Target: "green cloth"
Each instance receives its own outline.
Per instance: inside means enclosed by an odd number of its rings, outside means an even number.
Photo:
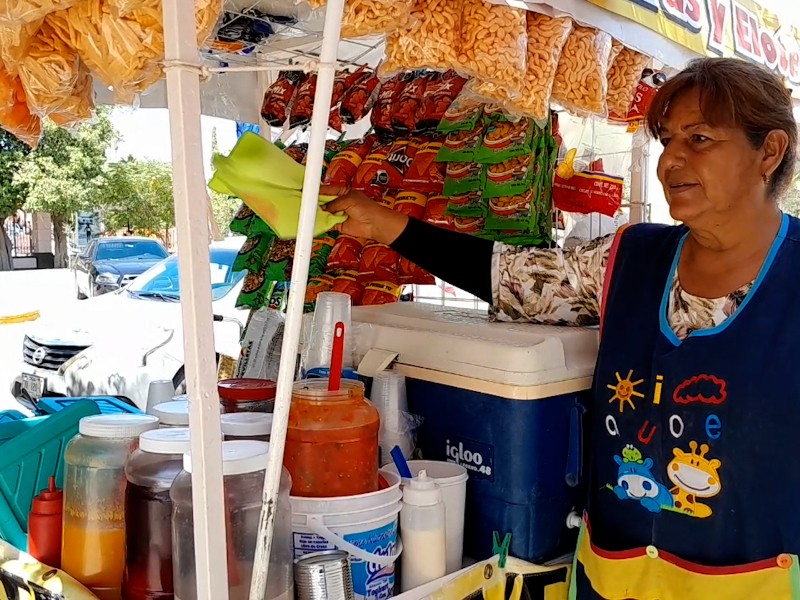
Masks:
[[[271,227],[280,239],[289,240],[297,237],[305,167],[298,164],[271,142],[253,132],[245,132],[228,156],[217,156],[212,160],[216,171],[208,187],[219,193],[238,197]],[[318,209],[315,223],[314,236],[324,233],[346,220],[345,214],[331,214]],[[323,205],[333,200],[334,196],[319,196],[319,204]]]

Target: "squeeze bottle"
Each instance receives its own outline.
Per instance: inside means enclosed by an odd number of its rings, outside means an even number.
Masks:
[[[55,479],[52,475],[49,479],[48,489],[42,490],[38,496],[33,499],[28,521],[28,553],[42,563],[55,568],[60,567],[61,558],[63,500],[63,491],[56,488]]]
[[[401,591],[405,592],[416,588],[446,575],[446,550],[445,507],[439,487],[432,479],[428,478],[426,471],[423,470],[404,487],[403,496],[403,504],[400,515],[400,533],[404,548],[401,557]]]

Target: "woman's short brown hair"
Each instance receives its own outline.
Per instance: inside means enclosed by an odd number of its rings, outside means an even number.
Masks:
[[[700,109],[707,122],[712,126],[735,127],[743,129],[753,148],[761,148],[770,132],[776,130],[785,131],[789,137],[789,144],[783,160],[772,176],[769,192],[771,199],[780,199],[792,183],[797,158],[798,130],[794,117],[791,94],[779,77],[762,66],[731,58],[707,58],[692,61],[687,68],[668,80],[655,97],[647,117],[648,130],[654,138],[660,137],[662,122],[672,101],[683,93],[696,89],[700,92]]]

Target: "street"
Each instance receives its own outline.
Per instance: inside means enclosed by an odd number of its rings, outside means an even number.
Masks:
[[[40,270],[32,271],[0,272],[0,319],[39,310],[42,318],[67,319],[71,309],[79,302],[76,298],[71,270]],[[19,407],[10,392],[10,384],[13,378],[19,374],[23,338],[31,323],[0,324],[0,410]]]

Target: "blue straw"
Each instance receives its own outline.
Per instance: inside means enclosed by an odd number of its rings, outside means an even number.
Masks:
[[[403,478],[409,479],[414,478],[402,451],[399,446],[395,446],[390,453],[397,468],[399,475]]]

